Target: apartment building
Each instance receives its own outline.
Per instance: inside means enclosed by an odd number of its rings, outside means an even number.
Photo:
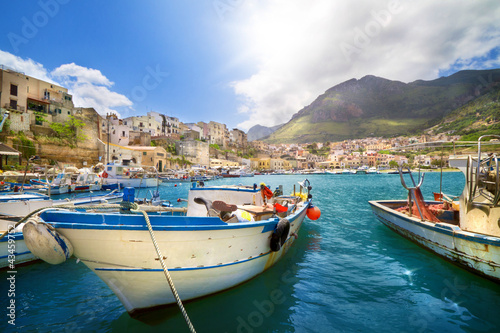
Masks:
[[[209,139],[209,143],[212,144],[217,144],[219,147],[224,148],[228,146],[229,138],[229,133],[225,124],[217,123],[219,122],[210,121],[208,124]]]
[[[247,134],[244,132],[236,128],[234,128],[231,132],[230,130],[229,136],[231,144],[244,149],[247,147]]]
[[[123,119],[123,124],[127,126],[133,130],[133,131],[146,132],[150,133],[151,136],[155,136],[159,135],[162,131],[162,123],[158,121],[155,115],[147,114],[149,115],[141,116],[136,116],[130,117]]]
[[[10,111],[9,119],[11,120],[11,130],[27,132],[36,130],[36,126],[43,126],[45,122],[64,122],[73,114],[74,106],[72,99],[72,95],[68,94],[68,89],[52,83],[37,79],[15,70],[2,65],[0,68],[0,108]]]
[[[99,122],[100,130],[101,135],[100,136],[101,141],[105,142],[109,142],[114,144],[126,146],[130,144],[130,132],[132,129],[128,126],[123,124],[123,120],[119,119],[115,114],[109,114],[105,118],[101,118]]]

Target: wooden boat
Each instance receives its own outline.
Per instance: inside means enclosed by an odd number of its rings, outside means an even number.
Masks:
[[[134,315],[144,310],[177,302],[173,294],[178,294],[182,300],[189,300],[215,293],[240,284],[256,276],[276,263],[288,250],[296,238],[311,203],[312,195],[303,195],[311,190],[311,185],[296,195],[275,197],[269,200],[258,187],[238,186],[198,187],[194,182],[189,192],[187,208],[155,207],[156,212],[149,212],[144,216],[126,209],[134,198],[133,189],[126,187],[121,212],[44,211],[40,216],[44,221],[54,227],[58,234],[68,240],[67,248],[72,247],[75,255],[107,284],[115,293],[130,314]],[[168,271],[176,292],[169,290],[165,277]],[[27,223],[24,229],[25,234],[29,230],[40,226]],[[156,245],[151,244],[152,237]]]
[[[498,222],[500,218],[500,158],[495,154],[481,154],[481,140],[487,137],[500,138],[496,135],[479,137],[478,146],[478,154],[476,160],[471,156],[450,156],[449,162],[450,166],[459,168],[466,176],[466,185],[459,199],[459,211],[456,203],[447,201],[443,202],[443,198],[439,197],[440,201],[425,201],[420,190],[424,177],[413,187],[406,186],[403,176],[400,175],[403,186],[409,190],[408,200],[393,200],[373,201],[369,202],[376,217],[384,224],[396,232],[444,258],[458,265],[496,282],[500,282],[500,226]]]

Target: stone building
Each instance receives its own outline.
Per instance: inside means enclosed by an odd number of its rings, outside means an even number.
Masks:
[[[208,143],[196,140],[184,140],[176,142],[176,154],[180,156],[185,156],[191,163],[203,166],[210,166],[209,149],[209,145]]]
[[[163,147],[139,146],[122,146],[114,144],[109,144],[110,161],[115,161],[130,160],[134,164],[144,166],[152,166],[156,167],[158,171],[162,171],[171,168],[171,154],[167,153]]]
[[[46,127],[52,122],[56,122],[63,123],[73,115],[74,107],[72,100],[72,95],[68,94],[67,88],[29,76],[4,66],[0,66],[0,107],[10,112],[9,118],[11,121],[11,130],[27,132],[36,132],[37,126]]]

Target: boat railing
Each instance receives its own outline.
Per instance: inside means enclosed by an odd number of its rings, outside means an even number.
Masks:
[[[468,202],[493,207],[497,206],[500,201],[500,171],[499,173],[500,164],[499,158],[494,152],[484,157],[481,150],[481,141],[485,138],[489,138],[500,139],[500,135],[483,135],[478,140],[478,155],[477,160],[469,156],[467,163],[467,169],[466,178],[469,193]],[[487,199],[490,202],[485,202],[473,201],[480,197]],[[490,171],[494,171],[494,180],[490,180]]]
[[[412,202],[415,202],[420,216],[423,221],[424,219],[424,215],[420,206],[418,203],[416,191],[420,192],[420,188],[423,183],[425,175],[425,173],[422,173],[418,184],[416,184],[411,171],[409,167],[408,170],[408,175],[409,173],[411,179],[414,186],[415,187],[408,187],[406,184],[403,174],[402,167],[398,169],[401,181],[402,186],[407,190],[408,190],[408,201],[409,213],[411,217],[412,211]]]

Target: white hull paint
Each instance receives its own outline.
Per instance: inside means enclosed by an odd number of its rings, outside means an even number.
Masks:
[[[500,238],[461,230],[458,226],[446,223],[435,223],[423,221],[414,217],[410,217],[385,206],[384,203],[396,201],[370,201],[373,211],[377,218],[384,224],[399,234],[419,244],[446,259],[450,260],[458,265],[500,283]],[[405,205],[407,201],[401,201],[401,206]]]
[[[174,226],[171,230],[167,227],[155,232],[155,237],[178,292],[183,301],[208,295],[233,287],[254,277],[273,265],[288,251],[295,238],[305,217],[308,205],[306,203],[293,214],[288,216],[290,223],[290,233],[286,242],[278,252],[270,252],[270,239],[275,223],[234,223],[221,226],[214,225],[191,227],[186,230],[182,227]],[[62,228],[56,223],[57,231],[69,239],[73,246],[75,255],[100,277],[116,294],[130,314],[150,308],[175,302],[167,282],[148,230],[109,230],[98,228],[82,229]],[[190,217],[171,217],[185,219]]]
[[[104,179],[103,180],[103,185],[106,184],[119,184],[120,188],[129,187],[139,188],[156,187],[157,185],[157,179],[155,178],[145,178],[141,180],[140,178],[106,178]]]
[[[49,199],[50,200],[16,200],[5,202],[0,203],[0,215],[13,216],[23,217],[35,210],[40,208],[49,207],[53,206],[53,200]]]
[[[16,267],[21,264],[33,261],[37,259],[29,250],[26,245],[23,237],[22,233],[14,233],[16,234],[6,235],[0,242],[0,269],[8,267],[10,263],[9,260],[9,255],[15,254],[15,260],[13,263],[15,268]],[[9,244],[9,239],[13,240]]]

